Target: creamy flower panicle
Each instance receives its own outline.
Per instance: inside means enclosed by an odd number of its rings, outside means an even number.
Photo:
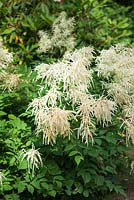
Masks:
[[[62,12],[59,16],[54,22],[52,26],[52,34],[50,35],[47,33],[41,30],[40,32],[39,30],[39,36],[40,38],[39,43],[39,47],[38,51],[44,53],[48,52],[49,51],[53,50],[53,48],[60,48],[58,49],[65,48],[67,52],[68,51],[72,50],[74,47],[75,42],[74,41],[74,37],[72,35],[74,28],[74,19],[72,18],[67,19],[66,17],[66,13],[64,12]]]
[[[8,53],[10,52],[5,48],[4,47],[1,38],[0,40],[0,87],[4,90],[9,90],[7,91],[11,92],[16,89],[17,89],[21,81],[21,78],[20,80],[21,75],[19,74],[13,73],[12,71],[15,67],[12,65],[11,65],[13,62],[13,55],[12,53]]]
[[[8,90],[10,92],[14,90],[15,88],[16,90],[21,81],[20,76],[21,78],[21,74],[9,73],[5,71],[2,71],[0,77],[0,81],[2,81],[1,87],[5,90]]]
[[[0,69],[4,68],[2,69],[4,69],[8,67],[10,63],[11,64],[13,61],[13,54],[12,53],[8,53],[10,52],[5,48],[4,48],[2,40],[0,38]]]
[[[24,149],[22,151],[20,157],[21,155],[22,160],[26,159],[25,158],[27,159],[28,167],[28,172],[32,174],[33,177],[35,174],[35,170],[39,168],[41,166],[42,166],[43,163],[42,162],[41,155],[38,150],[40,149],[35,149],[34,143],[33,145],[32,143],[32,147],[31,149],[27,151]]]
[[[4,173],[0,171],[0,186],[4,185],[3,184],[3,181],[5,178],[4,174],[2,174]]]
[[[108,50],[102,50],[99,57],[97,59],[97,67],[98,75],[103,77],[107,79],[109,79],[108,83],[104,83],[108,91],[108,95],[112,97],[117,104],[118,105],[122,108],[123,118],[123,123],[125,126],[127,143],[130,139],[134,144],[134,116],[133,112],[134,104],[134,48],[128,48],[122,45],[111,46]]]
[[[43,142],[47,144],[51,143],[52,144],[56,142],[57,135],[68,136],[70,137],[71,130],[70,125],[67,118],[71,114],[72,118],[74,118],[71,113],[75,114],[75,110],[68,111],[61,109],[62,105],[62,100],[66,101],[70,99],[71,103],[72,103],[72,107],[76,104],[82,103],[84,100],[88,99],[88,88],[91,87],[92,77],[92,72],[89,68],[93,57],[93,48],[89,47],[85,47],[78,50],[73,51],[75,52],[66,53],[62,61],[48,65],[49,64],[41,64],[36,67],[35,70],[37,73],[37,79],[41,79],[46,85],[46,91],[48,86],[49,89],[44,96],[40,98],[43,102],[42,103],[43,107],[41,110],[36,108],[38,107],[36,103],[37,99],[33,100],[31,104],[33,108],[33,112],[35,115],[35,122],[37,126],[37,133],[43,132]],[[87,144],[87,138],[92,135],[90,133],[88,137],[84,136],[83,140],[85,139]],[[51,114],[55,111],[55,115]],[[57,120],[61,121],[61,123],[58,122]],[[80,134],[80,128],[79,130],[79,136]],[[59,116],[63,116],[60,118]]]

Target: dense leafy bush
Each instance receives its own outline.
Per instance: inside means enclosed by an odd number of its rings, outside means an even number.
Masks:
[[[92,0],[86,0],[82,1],[71,1],[71,3],[67,1],[63,2],[59,7],[57,5],[57,9],[67,9],[68,11],[69,16],[75,16],[76,22],[76,28],[78,41],[77,41],[79,45],[85,45],[89,44],[99,48],[105,47],[118,42],[122,42],[128,44],[130,44],[133,38],[133,32],[132,19],[129,14],[129,11],[130,7],[121,6],[114,2],[110,0],[99,1],[99,0],[96,1]]]
[[[54,21],[58,16],[60,12],[65,11],[67,12],[67,15],[75,18],[75,30],[77,39],[76,46],[94,45],[92,46],[99,48],[105,47],[118,42],[122,42],[128,44],[132,43],[133,39],[133,24],[132,15],[128,13],[131,9],[129,7],[121,6],[111,0],[95,1],[94,0],[62,1],[60,3],[53,1],[37,1],[39,0],[31,1],[6,1],[2,0],[0,6],[0,13],[1,19],[0,26],[0,30],[6,44],[8,44],[16,54],[16,62],[21,63],[25,61],[27,63],[40,59],[36,53],[38,38],[38,31],[41,30],[48,31]]]
[[[118,118],[118,111],[112,120],[111,115],[113,111],[111,106],[112,101],[103,97],[99,98],[102,95],[100,91],[104,91],[101,84],[98,85],[99,78],[93,68],[93,77],[95,76],[93,89],[87,90],[89,80],[87,75],[90,71],[83,71],[85,67],[92,57],[92,48],[87,47],[66,55],[64,62],[60,62],[60,66],[59,79],[64,73],[69,75],[69,82],[64,79],[66,84],[62,84],[62,79],[55,80],[55,73],[58,69],[55,64],[42,64],[36,67],[37,77],[46,80],[46,84],[38,80],[39,88],[34,85],[37,89],[41,89],[39,95],[45,95],[43,101],[43,97],[37,98],[37,91],[30,92],[30,81],[24,86],[22,82],[15,88],[17,92],[8,93],[9,88],[5,88],[5,92],[1,94],[1,149],[3,153],[1,156],[1,168],[4,175],[1,191],[1,199],[30,199],[32,194],[34,199],[38,198],[43,199],[43,197],[49,198],[54,197],[59,199],[78,198],[88,197],[95,198],[100,194],[101,196],[108,191],[115,191],[118,193],[124,193],[116,177],[119,166],[124,164],[124,159],[123,155],[125,150],[125,146],[124,139],[120,132],[120,127],[121,123]],[[27,103],[33,98],[35,98],[29,106],[34,106],[34,112],[36,116],[36,121],[38,137],[35,137],[33,133],[35,129],[30,113],[24,111],[25,106],[23,97]],[[88,103],[83,108],[85,100],[91,103],[91,99],[85,99],[90,97],[93,93],[95,98],[91,109],[98,109],[92,116],[95,127],[90,127],[90,112]],[[58,91],[63,95],[60,101],[52,95],[48,99],[47,97],[50,87],[55,87],[53,80],[59,88]],[[68,123],[63,121],[67,119],[65,112],[74,112],[79,104],[79,109],[86,108],[82,111],[72,120],[70,119]],[[76,71],[74,77],[74,71],[68,74],[68,71],[63,70],[63,74],[61,73],[66,64],[72,67],[78,65],[82,71]],[[77,129],[80,131],[79,136],[86,144],[77,139]],[[46,145],[42,144],[42,131],[44,131],[43,135]],[[68,90],[75,89],[75,93],[70,93],[66,94]],[[47,119],[47,114],[50,118],[50,121],[43,125]],[[59,105],[61,110],[56,110],[55,105]],[[68,137],[71,128],[73,132],[70,136],[70,141]],[[43,164],[38,171],[36,170],[43,161]],[[24,98],[25,86],[27,91]],[[8,70],[8,66],[1,71]],[[53,115],[50,111],[57,112]],[[23,101],[23,107],[19,106]],[[55,115],[58,118],[53,121]],[[49,143],[55,143],[52,147]],[[39,150],[41,154],[42,162],[40,158]],[[77,93],[78,88],[81,95]],[[58,111],[60,111],[61,116],[58,115]],[[70,60],[66,60],[68,55]],[[49,131],[53,128],[53,133]],[[84,117],[82,122],[80,118]],[[100,71],[104,71],[100,67]],[[45,76],[46,72],[49,76]],[[65,136],[64,140],[61,136]],[[13,110],[16,104],[15,111]],[[34,143],[35,147],[31,145]],[[82,78],[78,75],[81,74]],[[91,94],[88,94],[90,90]],[[69,129],[69,123],[71,123]],[[27,166],[27,160],[29,164]],[[66,109],[71,111],[63,110]]]
[[[132,30],[131,27],[131,18],[127,17],[128,12],[128,8],[120,7],[115,3],[111,8],[111,1],[75,1],[48,2],[40,1],[23,1],[1,1],[0,15],[2,19],[0,23],[2,35],[4,39],[4,45],[0,42],[0,145],[1,153],[0,158],[0,199],[7,200],[53,199],[51,198],[64,200],[71,199],[85,199],[90,198],[96,200],[101,199],[106,192],[113,191],[123,194],[123,189],[118,179],[117,174],[120,169],[125,165],[125,159],[124,155],[126,150],[125,140],[134,142],[133,135],[133,115],[132,111],[133,103],[133,49],[125,47],[121,45],[113,46],[107,50],[98,51],[90,47],[86,47],[73,51],[73,46],[79,47],[84,45],[91,44],[102,49],[102,47],[118,42],[131,43]],[[67,20],[63,12],[58,19],[59,12],[66,10],[66,8],[68,16],[74,16],[76,23],[76,31],[73,31],[74,19]],[[14,57],[6,50],[5,45],[15,52]],[[76,43],[74,43],[74,37],[76,37]]]

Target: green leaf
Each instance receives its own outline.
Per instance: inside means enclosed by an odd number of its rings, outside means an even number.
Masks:
[[[82,156],[78,155],[76,156],[75,157],[75,161],[78,167],[79,163],[80,165],[81,160],[85,160],[84,159]]]
[[[15,32],[15,28],[13,27],[8,29],[7,29],[2,32],[2,34],[9,34],[13,32],[14,30]]]
[[[111,174],[116,174],[115,168],[114,168],[110,166],[106,166],[105,170],[108,172],[113,173]]]
[[[26,184],[25,182],[19,182],[17,185],[18,193],[21,193],[25,190]]]
[[[62,182],[59,181],[55,181],[56,184],[58,189],[62,188]]]
[[[49,189],[49,185],[45,182],[41,182],[41,187],[44,189],[48,190]]]
[[[13,187],[9,184],[11,183],[7,184],[9,183],[4,183],[3,186],[3,191],[9,191],[13,189]]]
[[[108,142],[114,144],[116,144],[117,141],[114,134],[113,133],[109,133],[103,138]]]
[[[26,145],[27,147],[31,145],[32,142],[30,140],[26,143],[25,147]]]
[[[52,190],[48,192],[49,195],[53,197],[57,196],[56,195],[56,191],[54,190]]]
[[[13,166],[16,160],[16,158],[14,157],[10,160],[10,164],[9,162],[10,166]]]
[[[69,151],[75,147],[75,144],[69,144],[65,147],[64,151]]]
[[[7,200],[20,200],[19,195],[14,193],[10,193],[12,194],[4,195],[4,199]]]
[[[34,179],[31,184],[37,189],[41,189],[40,184],[40,180]]]
[[[96,137],[95,142],[100,146],[102,144],[102,140],[97,138]]]
[[[82,173],[81,175],[85,184],[90,182],[91,178],[91,177],[90,173],[86,172]]]
[[[95,180],[95,181],[97,185],[98,186],[102,186],[104,183],[104,177],[102,176],[97,176]]]
[[[112,191],[114,187],[113,183],[109,180],[106,180],[106,184],[110,191],[111,192]]]
[[[22,160],[19,165],[18,168],[19,169],[27,169],[27,161],[26,160]]]
[[[34,190],[34,187],[31,185],[27,185],[27,188],[30,193],[33,194]]]
[[[89,195],[89,191],[88,190],[84,190],[83,192],[83,196],[86,197],[90,196]]]
[[[64,180],[63,176],[55,176],[54,178],[55,180],[59,180],[63,181]]]
[[[98,150],[92,148],[89,150],[85,150],[84,152],[86,156],[86,154],[94,158],[97,158],[99,153]]]
[[[72,151],[69,153],[69,157],[74,156],[75,155],[80,153],[77,151]]]
[[[114,189],[116,192],[116,193],[120,194],[125,195],[125,193],[122,187],[123,186],[117,185],[116,186],[115,184]]]
[[[3,116],[7,114],[8,113],[3,112],[5,111],[0,111],[0,116]]]

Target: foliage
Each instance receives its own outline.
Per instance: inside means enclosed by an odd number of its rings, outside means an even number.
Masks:
[[[60,137],[55,146],[44,146],[39,141],[32,137],[30,128],[24,121],[9,113],[7,121],[6,119],[1,120],[1,152],[3,152],[1,156],[1,167],[6,178],[3,183],[2,189],[1,199],[30,199],[33,194],[33,199],[47,197],[54,197],[64,199],[76,197],[79,195],[86,197],[92,194],[92,199],[98,193],[104,193],[108,190],[117,192],[118,193],[123,193],[123,191],[117,180],[116,175],[117,170],[121,163],[118,159],[119,157],[125,149],[124,143],[121,144],[122,137],[116,133],[116,126],[109,127],[110,133],[108,129],[98,129],[97,135],[94,139],[95,142],[93,146],[90,144],[87,146],[74,138],[69,141],[66,139],[62,140]],[[39,170],[35,177],[33,177],[27,173],[27,161],[20,161],[20,150],[23,148],[30,148],[33,139],[42,154],[42,158],[44,162],[44,166]],[[6,116],[6,113],[2,114]]]
[[[118,114],[112,120],[112,124],[108,122],[108,126],[104,127],[101,123],[95,121],[96,127],[94,139],[94,144],[91,143],[85,144],[76,138],[76,133],[75,129],[70,137],[70,140],[57,135],[56,143],[52,146],[42,144],[41,135],[35,137],[33,133],[35,129],[33,122],[33,118],[29,112],[30,111],[25,111],[27,105],[33,98],[37,98],[37,91],[41,88],[36,86],[38,84],[43,86],[44,85],[42,81],[37,80],[37,82],[32,81],[36,89],[32,90],[31,79],[36,76],[34,72],[29,75],[26,82],[20,83],[16,89],[9,93],[7,88],[1,95],[1,113],[0,111],[1,117],[0,124],[1,122],[1,153],[1,168],[5,178],[4,178],[1,190],[1,199],[30,199],[32,194],[34,199],[38,198],[43,199],[44,197],[47,199],[56,198],[61,199],[86,198],[90,196],[95,199],[98,194],[102,195],[109,191],[115,191],[118,193],[124,194],[121,186],[116,176],[118,169],[124,163],[124,159],[123,155],[125,150],[125,146],[124,139],[120,133],[120,126],[121,124],[118,118]],[[41,154],[43,165],[40,169],[35,171],[35,177],[33,174],[29,174],[27,161],[24,159],[30,151],[33,142],[35,144],[35,148],[39,150]],[[89,55],[84,62],[89,62],[91,55],[92,48],[87,47],[76,51],[72,54],[70,54],[74,60],[67,62],[70,66],[76,62],[78,63],[78,59],[85,59],[83,54],[80,58],[80,54],[88,50]],[[77,81],[77,86],[81,86],[82,82],[85,86],[88,82],[83,82],[83,79],[75,79],[72,83],[70,78],[67,86],[75,86],[75,81]],[[101,84],[97,85],[98,80],[93,84],[95,85],[92,89],[97,96],[102,94],[99,92],[102,91]],[[23,65],[23,69],[18,66],[17,72],[23,74],[22,79],[28,72]],[[74,121],[71,125],[71,128],[75,128],[79,126],[80,121],[78,118],[78,122]],[[62,98],[62,103],[70,109],[73,106],[67,104],[67,102],[63,101],[64,95]],[[42,93],[46,92],[50,87],[48,80],[47,84]],[[23,158],[21,158],[21,152],[22,148],[28,150],[23,154]],[[63,72],[61,66],[59,73]],[[94,78],[97,75],[94,70]],[[63,86],[59,84],[59,87],[63,88]],[[33,165],[29,168],[29,169],[33,169]],[[48,69],[52,69],[50,65]],[[53,70],[51,75],[54,75]]]
[[[126,103],[120,104],[115,97],[114,94],[109,92],[108,85],[115,83],[121,84],[121,80],[125,80],[125,73],[117,81],[118,72],[126,70],[129,64],[127,72],[131,71],[132,63],[127,63],[127,57],[131,62],[133,58],[129,54],[132,50],[123,47],[124,54],[122,57],[126,62],[121,64],[115,47],[99,52],[96,49],[106,47],[117,42],[123,42],[129,44],[133,42],[132,35],[131,19],[128,13],[130,9],[119,5],[109,0],[97,1],[91,0],[73,1],[63,1],[59,2],[51,1],[29,1],[23,0],[6,1],[2,0],[0,3],[0,15],[1,17],[0,28],[5,43],[1,45],[1,52],[9,52],[5,49],[5,45],[14,52],[14,60],[8,63],[2,63],[0,58],[0,148],[1,152],[0,159],[0,199],[6,200],[51,199],[59,199],[63,200],[74,199],[85,199],[90,198],[94,200],[98,200],[102,198],[105,193],[114,191],[117,193],[124,194],[123,188],[120,183],[117,176],[118,172],[125,164],[126,159],[125,154],[126,149],[125,136],[120,118],[125,116],[128,122],[132,125],[127,115],[122,114],[122,110]],[[96,47],[94,52],[92,47],[81,48],[72,52],[65,52],[67,44],[57,47],[55,43],[50,51],[39,54],[37,50],[41,39],[38,35],[39,30],[47,31],[47,34],[53,36],[52,27],[58,17],[60,12],[67,10],[67,16],[75,17],[75,29],[70,31],[68,36],[76,37],[76,47],[92,44]],[[83,112],[81,105],[87,97],[91,97],[92,102],[86,101],[84,112],[89,112],[89,102],[93,107],[86,119],[82,125]],[[11,86],[11,75],[20,75],[17,84]],[[38,102],[43,96],[45,102],[39,111],[39,106]],[[124,87],[131,98],[133,97],[129,87]],[[93,125],[91,133],[88,130],[90,123],[90,117]],[[119,64],[120,71],[114,68],[113,63]],[[42,133],[45,129],[43,138],[46,144],[42,143]],[[100,107],[107,111],[109,113],[101,112]],[[78,140],[77,136],[77,131],[78,127],[80,131]],[[48,137],[47,133],[53,133],[53,137]],[[84,132],[85,121],[87,122],[86,132]],[[59,121],[55,118],[60,112]],[[74,65],[80,67],[80,69],[75,70]],[[103,52],[107,55],[106,60],[103,56]],[[130,73],[127,73],[127,78],[131,78]],[[126,139],[133,139],[127,131],[129,137]],[[54,109],[56,105],[61,109]],[[86,50],[89,50],[86,53],[80,54]],[[49,132],[52,127],[54,132]],[[114,56],[111,57],[111,49]],[[56,85],[56,90],[49,90],[54,88]],[[48,93],[52,95],[47,98]],[[33,113],[36,116],[34,121]],[[31,112],[31,107],[35,108]],[[50,121],[52,126],[49,126]]]
[[[133,23],[132,14],[129,13],[132,12],[131,7],[120,6],[119,4],[110,0],[97,1],[91,0],[66,1],[56,2],[52,0],[50,1],[41,1],[37,0],[31,1],[22,0],[14,1],[6,1],[2,0],[0,6],[0,13],[1,19],[0,26],[0,30],[5,42],[16,54],[16,62],[19,63],[25,62],[30,63],[34,60],[40,60],[40,56],[36,52],[38,41],[39,39],[38,34],[39,30],[49,31],[54,21],[58,16],[61,11],[66,11],[68,16],[75,18],[75,30],[74,34],[77,33],[77,40],[76,45],[77,47],[82,46],[93,45],[94,47],[101,48],[120,42],[130,44],[133,42]],[[55,54],[49,54],[48,58],[55,56]]]
[[[132,42],[133,38],[133,32],[132,19],[129,14],[129,10],[132,8],[119,5],[116,2],[109,0],[98,1],[90,0],[79,1],[81,0],[78,1],[70,1],[72,2],[66,1],[62,3],[58,6],[57,7],[58,10],[63,9],[64,11],[64,9],[68,10],[69,17],[70,16],[75,16],[76,23],[77,41],[78,44],[83,46],[89,44],[94,46],[98,48],[101,48],[109,46],[118,42],[129,44]]]

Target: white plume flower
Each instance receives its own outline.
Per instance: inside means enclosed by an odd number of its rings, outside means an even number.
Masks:
[[[126,119],[123,123],[127,126],[125,127],[126,133],[126,142],[129,143],[127,142],[131,140],[132,144],[134,144],[134,118],[129,118],[131,119]]]
[[[68,136],[70,138],[71,131],[70,126],[69,119],[74,118],[74,116],[73,111],[65,110],[63,110],[57,107],[53,108],[51,108],[48,112],[45,118],[45,119],[44,123],[42,127],[43,135],[43,141],[47,144],[51,143],[51,144],[55,143],[56,139],[57,136],[60,135],[64,137]]]
[[[38,52],[48,52],[46,51],[50,50],[51,46],[52,46],[52,42],[50,36],[45,32],[41,30],[40,29],[39,33],[38,33],[40,38],[39,43],[39,47]]]
[[[131,75],[130,71],[133,69],[134,61],[134,54],[133,49],[124,47],[123,45],[119,45],[119,44],[115,46],[111,46],[108,50],[102,50],[100,54],[100,56],[98,56],[96,60],[97,64],[97,68],[98,74],[106,78],[108,78],[112,76],[115,76],[115,80],[119,80],[120,78],[124,78],[124,76],[128,76],[129,73]],[[117,78],[118,76],[119,78],[119,79]]]
[[[133,115],[134,109],[133,107],[134,103],[134,48],[127,48],[122,45],[111,46],[108,50],[102,50],[99,57],[97,59],[97,65],[98,75],[103,77],[109,81],[105,83],[107,90],[108,88],[108,95],[110,95],[114,100],[122,109],[123,120],[126,128],[125,127],[126,133],[126,137],[127,143],[130,139],[134,144],[134,113]]]
[[[74,19],[72,18],[67,19],[66,17],[66,13],[65,12],[61,12],[59,16],[54,22],[52,26],[52,34],[48,35],[48,33],[41,31],[39,31],[39,38],[40,36],[39,45],[39,50],[37,51],[45,53],[48,51],[53,50],[53,48],[60,48],[58,49],[65,48],[67,52],[68,51],[72,50],[74,47],[75,42],[74,41],[74,37],[72,35],[74,27]]]
[[[113,96],[114,100],[117,104],[121,105],[125,104],[129,102],[130,98],[129,93],[128,95],[127,91],[125,87],[122,87],[122,85],[118,83],[109,83],[108,86],[108,94],[111,96]]]
[[[38,167],[43,165],[41,157],[41,155],[38,150],[40,149],[35,149],[34,143],[33,145],[32,143],[32,147],[31,149],[27,151],[23,149],[21,155],[23,161],[26,157],[28,164],[28,172],[32,174],[33,177],[35,174],[35,170],[40,168]]]
[[[94,123],[92,122],[92,118],[91,118],[93,114],[94,110],[93,111],[94,107],[95,101],[92,96],[89,98],[84,100],[80,106],[78,107],[78,111],[77,113],[79,117],[80,115],[81,120],[80,127],[78,129],[78,139],[81,135],[82,139],[83,142],[84,140],[87,145],[89,143],[89,139],[91,139],[92,144],[93,142],[93,138],[95,127]]]
[[[110,122],[111,124],[112,118],[113,113],[114,115],[114,111],[116,111],[117,107],[115,102],[107,99],[105,97],[101,97],[97,100],[96,101],[96,102],[94,106],[93,112],[95,117],[96,117],[97,121],[102,122],[104,127],[106,125]]]
[[[21,78],[21,74],[9,73],[3,70],[0,75],[0,81],[2,82],[1,86],[4,90],[8,90],[10,92],[18,88],[19,85],[21,81],[20,76]]]
[[[8,51],[5,47],[4,49],[2,41],[0,38],[0,70],[2,68],[6,69],[4,68],[7,68],[9,64],[13,62],[13,54],[8,52]]]
[[[0,171],[0,186],[2,186],[3,182],[3,181],[5,178],[4,174],[2,174],[4,173]]]

